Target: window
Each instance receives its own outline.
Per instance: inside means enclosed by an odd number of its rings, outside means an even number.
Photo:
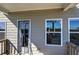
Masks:
[[[6,26],[5,28],[6,22],[0,21],[0,40],[5,39],[5,32]]]
[[[46,19],[45,24],[45,36],[46,42],[45,40],[46,45],[62,45],[62,23],[61,19]]]
[[[5,22],[0,22],[0,31],[5,31]]]
[[[75,43],[73,44],[79,45],[79,18],[70,18],[68,19],[69,21],[69,26],[68,24],[69,28],[69,36],[70,42]]]

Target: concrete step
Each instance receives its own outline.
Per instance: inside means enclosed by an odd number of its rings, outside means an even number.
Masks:
[[[33,47],[32,46],[32,51],[39,50],[37,48]]]
[[[43,55],[43,53],[39,52],[34,52],[33,55]]]
[[[33,44],[31,45],[32,49],[32,52],[34,56],[35,54],[38,55],[42,55],[44,54],[40,52],[37,47]]]

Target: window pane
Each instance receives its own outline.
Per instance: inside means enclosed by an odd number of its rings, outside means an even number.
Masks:
[[[53,31],[54,31],[54,21],[47,21],[47,30],[48,32]]]
[[[61,34],[59,33],[47,33],[47,44],[55,44],[60,45],[61,43]]]
[[[75,32],[79,32],[79,20],[74,20],[70,21],[70,31]]]
[[[55,21],[55,25],[54,25],[56,33],[57,31],[60,32],[61,30],[61,21],[59,20],[57,21]]]
[[[79,45],[79,33],[70,33],[70,42],[75,43],[73,44]]]
[[[5,22],[0,22],[0,31],[5,31]]]
[[[0,40],[6,39],[5,38],[5,32],[0,32]]]
[[[18,25],[19,23],[19,37],[22,42],[22,47],[24,47],[28,46],[28,40],[29,28],[29,21],[19,21]]]
[[[52,31],[55,32],[53,31],[60,32],[61,30],[61,21],[59,20],[53,20],[51,21],[47,21],[47,30],[48,32]]]

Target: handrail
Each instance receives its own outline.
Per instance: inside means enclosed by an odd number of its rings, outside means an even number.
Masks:
[[[70,55],[78,55],[79,53],[79,47],[73,43],[69,42],[68,44],[67,42],[67,48],[66,46],[67,50],[67,54]]]
[[[11,42],[10,40],[6,39],[2,40],[0,40],[0,44],[1,48],[0,50],[1,54],[0,52],[1,55],[4,54],[10,55],[15,54],[19,54],[17,49],[16,48]]]
[[[9,41],[10,50],[10,54],[12,54],[12,48],[14,50],[13,54],[15,54],[17,52],[18,55],[19,53],[16,47],[12,44],[10,40],[7,39],[8,43]]]

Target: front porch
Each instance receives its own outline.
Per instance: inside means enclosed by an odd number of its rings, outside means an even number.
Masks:
[[[11,40],[5,39],[4,40],[0,40],[0,55],[35,55],[33,54],[43,55],[43,53],[41,51],[40,53],[38,49],[35,45],[31,44],[34,45],[30,47],[32,48],[28,49],[32,51],[29,53],[23,53],[16,48],[10,41]]]
[[[4,39],[6,40],[0,40],[0,48],[1,46],[0,51],[0,55],[24,55],[20,52],[19,51],[8,39]],[[75,45],[76,44],[70,43],[68,42],[65,47],[66,49],[66,53],[65,51],[66,55],[79,55],[79,46]],[[32,54],[24,54],[27,55],[33,55],[33,52],[30,53]],[[42,54],[40,54],[40,55],[44,55]],[[39,54],[38,54],[38,55],[39,55]]]

